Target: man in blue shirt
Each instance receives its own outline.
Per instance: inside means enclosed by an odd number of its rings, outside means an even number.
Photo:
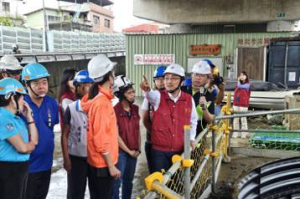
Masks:
[[[53,131],[54,125],[59,123],[58,109],[58,105],[54,98],[50,97],[46,95],[48,91],[48,79],[50,75],[47,70],[43,65],[36,63],[32,63],[25,66],[22,72],[22,79],[25,83],[28,91],[29,96],[25,96],[25,101],[28,103],[32,110],[35,123],[38,130],[39,138],[39,142],[35,149],[30,156],[29,167],[29,173],[26,192],[26,199],[42,199],[46,198],[48,191],[50,182],[51,174],[51,169],[53,161],[54,141],[54,133]]]

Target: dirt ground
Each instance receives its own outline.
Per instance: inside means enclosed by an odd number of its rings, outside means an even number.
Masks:
[[[224,198],[228,199],[232,198],[236,198],[237,192],[236,187],[240,179],[244,177],[248,173],[254,169],[267,163],[276,160],[274,159],[253,157],[249,157],[238,155],[231,154],[231,163],[222,163],[222,165],[219,176],[218,181],[216,185],[216,191],[217,195],[213,196],[212,194],[209,198]],[[145,191],[144,181],[145,177],[149,174],[146,161],[145,153],[143,152],[140,156],[138,160],[134,181],[133,193],[132,198],[140,197]],[[60,131],[56,135],[55,141],[56,147],[55,146],[53,173],[61,169],[63,164],[60,143]],[[271,122],[264,117],[258,117],[249,119],[249,128],[266,128],[274,123],[274,121]],[[232,142],[232,146],[239,146],[248,147],[248,139],[233,139]],[[141,122],[142,147],[142,151],[144,151],[144,141],[146,136],[146,132],[144,127]],[[136,104],[140,105],[142,101],[138,98]],[[278,120],[282,122],[282,118]]]
[[[231,162],[229,163],[222,163],[221,169],[220,172],[216,186],[216,195],[211,194],[210,199],[226,199],[237,198],[238,193],[237,186],[240,180],[246,175],[254,169],[261,166],[265,164],[277,160],[275,159],[256,157],[252,157],[240,155],[232,155],[231,158]]]
[[[253,170],[263,165],[278,159],[269,158],[255,157],[246,156],[238,154],[230,154],[231,161],[227,163],[223,161],[220,172],[216,186],[216,194],[211,194],[209,198],[212,199],[226,199],[237,198],[238,194],[237,186],[241,179]],[[262,117],[257,117],[249,118],[248,121],[249,129],[257,129],[255,128],[265,129],[273,125],[283,124],[282,123],[283,118],[279,116],[275,118],[269,119],[266,117],[260,116]],[[245,147],[247,148],[252,146],[249,145],[249,139],[235,138],[237,139],[231,139],[231,147]]]
[[[144,191],[145,191],[144,180],[147,175],[149,175],[146,158],[144,151],[144,143],[146,139],[146,131],[141,121],[140,128],[141,126],[142,143],[142,147],[141,145],[142,150],[142,154],[140,155],[138,159],[136,171],[134,179],[134,185],[133,189],[132,198],[135,198],[141,196]],[[52,173],[60,172],[63,167],[63,162],[61,146],[60,140],[61,134],[59,128],[55,134],[55,146],[54,157],[54,161],[52,169]],[[143,99],[139,98],[136,100],[136,104],[141,105]],[[54,194],[50,194],[56,198],[63,198],[59,195],[56,195]],[[65,184],[65,187],[60,187],[60,189],[67,189]],[[52,179],[51,183],[58,183],[53,180]],[[67,174],[65,172],[65,178],[67,178]],[[66,194],[66,190],[64,191]]]

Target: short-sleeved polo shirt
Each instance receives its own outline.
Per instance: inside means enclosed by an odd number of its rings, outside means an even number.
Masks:
[[[29,154],[23,154],[18,152],[14,147],[14,146],[9,143],[8,138],[20,134],[23,139],[25,143],[28,143],[29,138],[27,128],[25,122],[19,117],[10,112],[6,109],[2,107],[0,107],[0,119],[1,117],[0,124],[0,161],[17,162],[21,162],[28,161],[29,159]]]

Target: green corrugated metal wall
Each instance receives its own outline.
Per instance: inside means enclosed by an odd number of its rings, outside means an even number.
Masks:
[[[159,35],[161,34],[153,35],[126,35],[126,75],[136,84],[137,96],[141,96],[141,92],[139,88],[139,85],[142,80],[144,74],[152,84],[152,76],[153,72],[157,66],[151,65],[134,65],[134,54],[175,54],[175,62],[182,65],[187,71],[187,62],[189,57],[194,57],[189,55],[189,45],[214,44],[221,44],[221,54],[215,57],[223,57],[227,55],[233,56],[235,50],[237,46],[239,39],[266,38],[286,37],[291,35],[291,33],[242,33],[236,34],[171,34]]]

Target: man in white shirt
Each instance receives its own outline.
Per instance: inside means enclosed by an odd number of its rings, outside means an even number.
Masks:
[[[164,77],[165,91],[151,90],[147,80],[144,76],[144,81],[140,84],[141,89],[145,92],[145,96],[154,109],[151,132],[151,142],[152,146],[151,155],[152,172],[159,171],[163,169],[167,170],[171,167],[172,163],[171,159],[173,155],[182,153],[184,148],[184,125],[190,125],[190,144],[193,150],[195,147],[195,139],[197,123],[198,118],[193,98],[188,94],[181,92],[180,88],[185,76],[185,72],[181,65],[175,64],[170,64],[164,73]]]

